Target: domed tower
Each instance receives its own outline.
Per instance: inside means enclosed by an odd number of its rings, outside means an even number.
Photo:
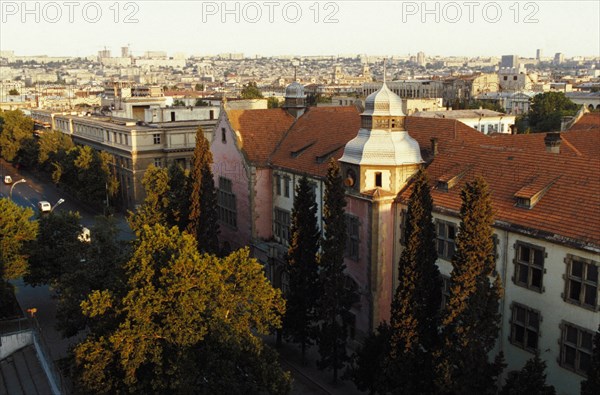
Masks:
[[[396,194],[403,188],[407,181],[419,168],[423,162],[420,152],[419,143],[408,134],[405,128],[405,115],[402,109],[402,99],[391,91],[384,82],[381,88],[366,98],[365,110],[361,115],[361,127],[356,137],[347,143],[340,161],[346,185],[357,192],[371,191],[379,189]]]
[[[285,92],[285,99],[284,103],[282,107],[287,110],[290,114],[296,118],[298,118],[304,113],[306,106],[306,96],[304,92],[304,86],[295,81],[286,87]]]

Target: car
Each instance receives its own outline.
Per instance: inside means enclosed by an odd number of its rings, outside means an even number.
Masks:
[[[39,201],[38,204],[38,208],[42,213],[46,212],[50,212],[52,207],[50,203],[46,201]]]
[[[12,184],[13,181],[10,175],[6,175],[4,178],[4,183],[7,184]]]

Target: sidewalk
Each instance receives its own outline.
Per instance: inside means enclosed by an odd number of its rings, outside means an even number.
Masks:
[[[291,372],[294,381],[292,385],[291,395],[318,394],[355,395],[363,395],[367,393],[358,390],[352,381],[339,379],[343,375],[343,371],[338,372],[338,382],[335,386],[332,382],[333,374],[331,370],[321,370],[317,368],[317,361],[319,358],[318,350],[316,345],[306,349],[306,365],[302,364],[300,347],[294,344],[283,342],[282,347],[278,349],[275,347],[276,339],[276,335],[271,335],[264,338],[265,343],[279,352],[281,362],[283,369]]]

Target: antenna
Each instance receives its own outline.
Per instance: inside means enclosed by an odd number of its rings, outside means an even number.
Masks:
[[[387,59],[384,59],[383,62],[383,84],[386,84],[386,64]]]

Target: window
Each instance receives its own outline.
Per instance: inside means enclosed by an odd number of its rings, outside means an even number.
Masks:
[[[503,79],[505,81],[509,78],[506,76],[504,76]]]
[[[288,244],[289,238],[290,216],[290,212],[288,211],[277,208],[275,208],[274,229],[274,235],[279,238],[279,241],[283,244]]]
[[[561,326],[562,331],[561,340],[561,348],[560,365],[565,368],[573,371],[585,377],[591,363],[592,353],[593,333],[585,329],[576,326],[570,323],[563,323]]]
[[[598,298],[599,284],[598,277],[599,271],[598,264],[593,261],[577,257],[568,254],[566,260],[567,264],[566,288],[564,296],[568,302],[587,308],[595,310],[598,308]]]
[[[291,181],[290,177],[285,176],[283,179],[284,181],[284,196],[289,198],[290,196],[290,181]]]
[[[520,304],[514,303],[512,306],[512,310],[511,329],[510,340],[512,344],[531,352],[536,352],[538,348],[539,327],[540,319],[540,315],[539,311],[534,310]]]
[[[156,144],[161,144],[161,135],[159,134],[153,134],[153,143]]]
[[[174,122],[176,119],[176,115],[174,111],[171,111],[170,116],[171,122]]]
[[[543,292],[542,283],[545,254],[543,248],[520,242],[516,244],[515,272],[514,281],[516,284],[539,292]]]
[[[439,221],[436,223],[437,231],[437,243],[438,257],[447,260],[451,260],[453,256],[455,251],[455,247],[456,225],[452,223],[443,221]]]
[[[375,186],[378,187],[382,187],[382,173],[380,172],[376,172],[375,175]]]
[[[441,308],[444,309],[449,302],[450,298],[451,278],[448,276],[441,275],[443,281],[442,288],[442,293]]]
[[[221,137],[222,143],[226,143],[227,139],[226,141],[226,132],[225,128],[221,128]]]
[[[345,214],[347,233],[346,243],[345,250],[345,256],[353,260],[357,261],[359,257],[359,218],[353,215]]]
[[[281,196],[281,176],[278,174],[277,173],[274,177],[275,186],[276,194],[279,196]]]
[[[154,166],[158,168],[161,168],[162,166],[162,158],[154,158]]]
[[[209,110],[209,119],[212,120],[214,119],[214,110]]]
[[[228,225],[234,228],[237,228],[236,196],[232,191],[232,180],[223,177],[219,177],[219,187],[217,195],[217,200],[219,220]]]

